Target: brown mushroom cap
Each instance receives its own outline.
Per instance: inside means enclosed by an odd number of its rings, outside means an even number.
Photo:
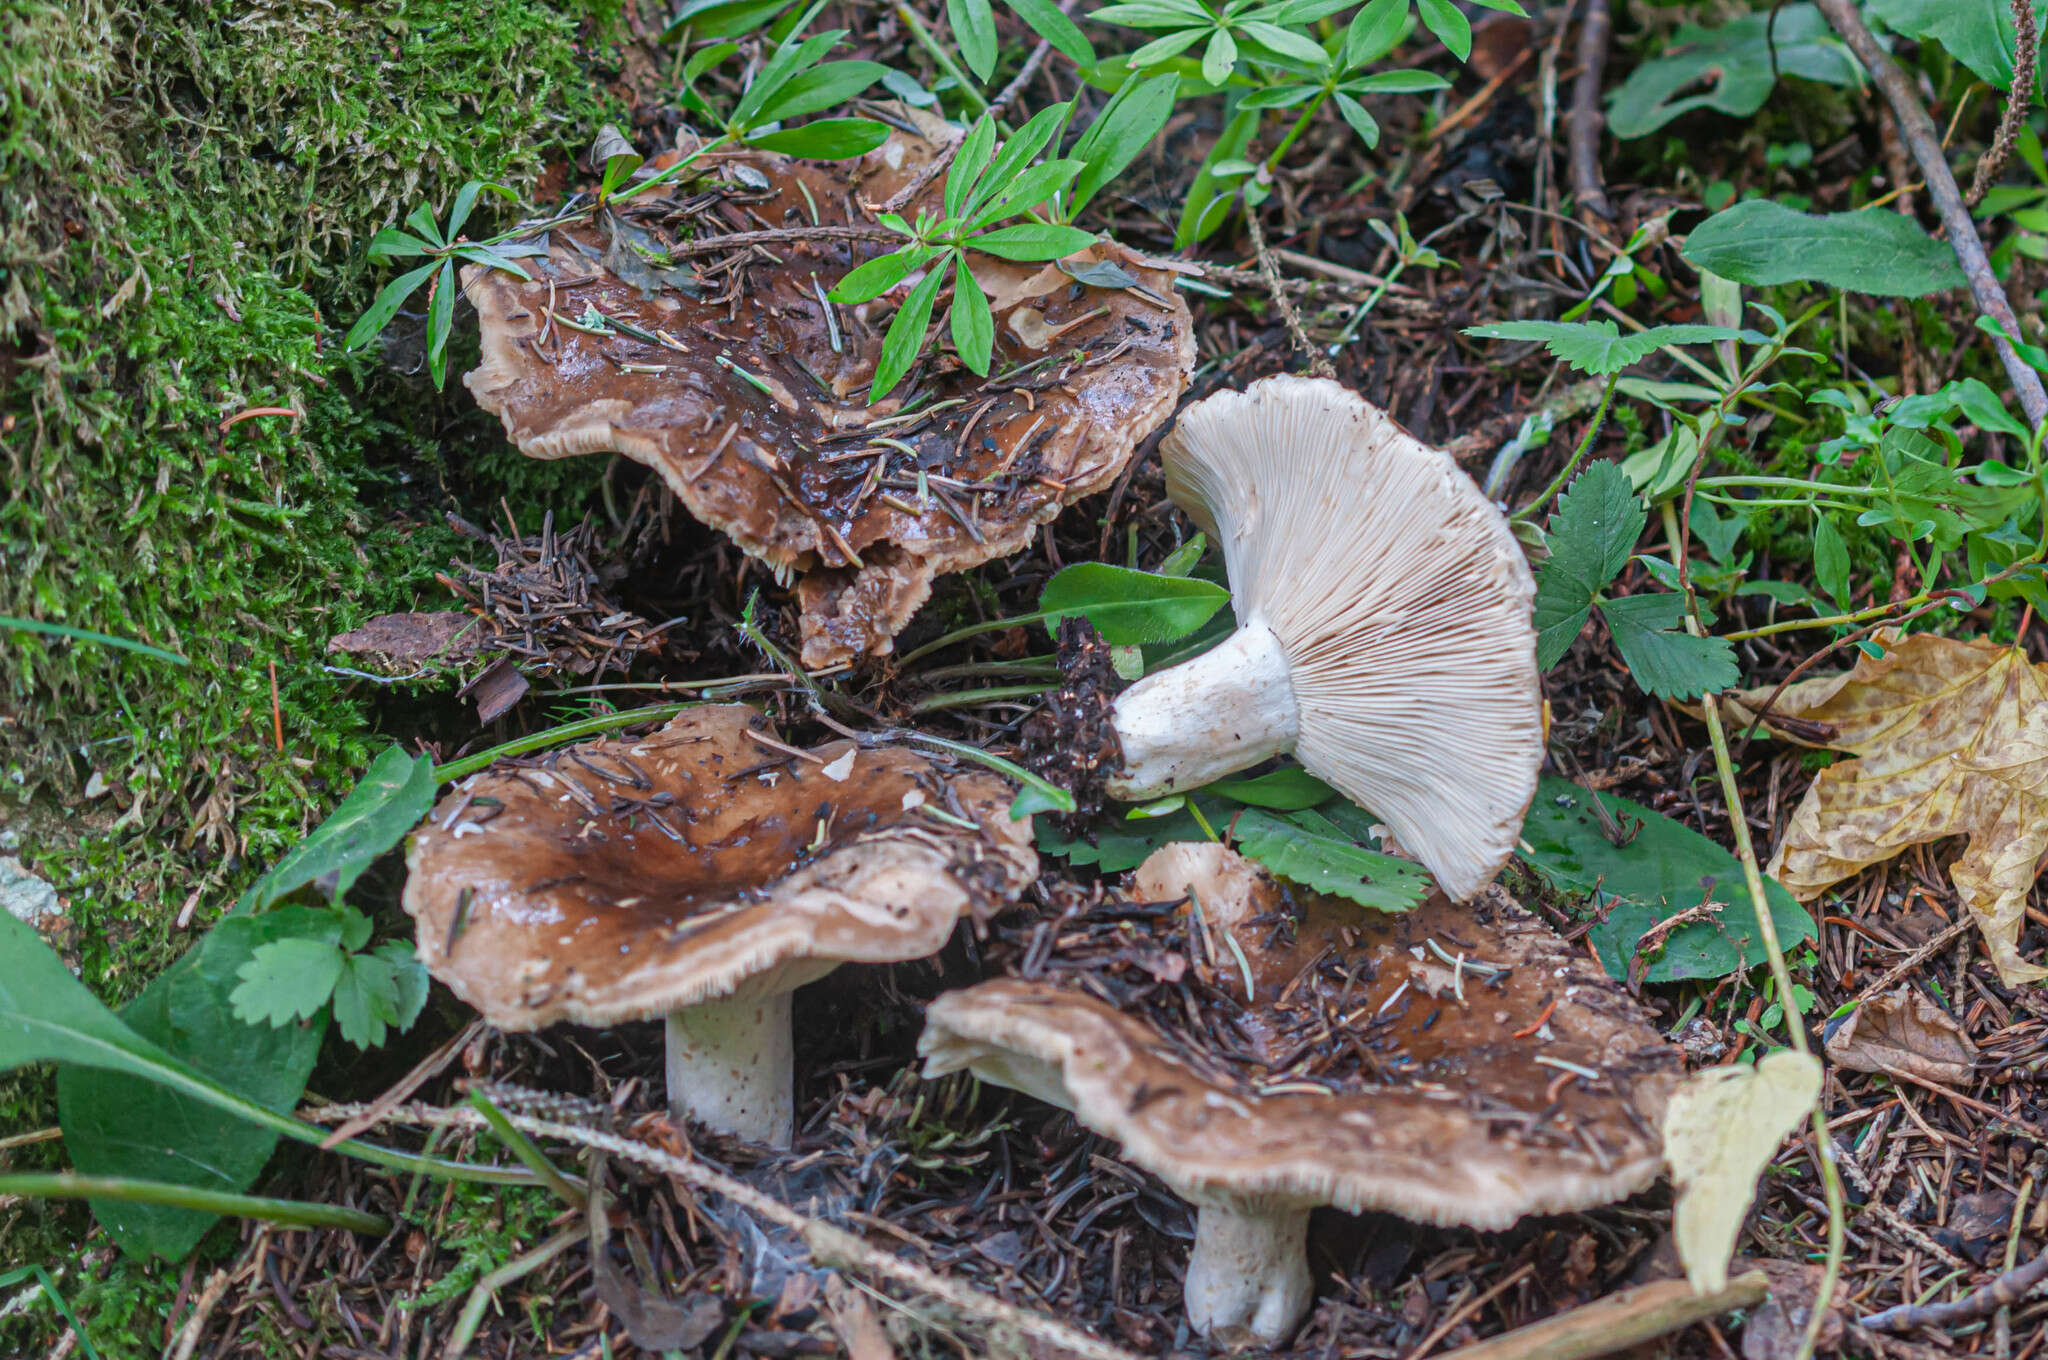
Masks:
[[[1241,966],[1252,973],[1255,998],[1237,1028],[1262,1057],[1282,1060],[1301,1043],[1281,1012],[1320,991],[1296,984],[1307,968],[1349,967],[1355,978],[1325,1044],[1363,1043],[1381,1075],[1326,1091],[1279,1070],[1252,1080],[1092,994],[1054,983],[1003,979],[944,995],[930,1006],[922,1045],[930,1074],[969,1067],[1070,1108],[1084,1124],[1122,1142],[1131,1158],[1190,1198],[1389,1210],[1415,1221],[1499,1229],[1530,1213],[1566,1211],[1612,1201],[1646,1186],[1661,1173],[1660,1117],[1683,1064],[1624,990],[1496,888],[1462,905],[1437,896],[1404,916],[1367,912],[1339,899],[1283,888],[1247,861],[1218,845],[1175,845],[1155,854],[1138,872],[1135,895],[1166,901],[1194,890],[1213,939],[1228,929],[1241,951],[1218,951],[1217,978],[1242,994]]]
[[[500,1029],[528,1030],[562,1020],[600,1024],[657,1016],[773,975],[790,988],[822,975],[841,962],[893,962],[923,957],[941,948],[962,914],[989,912],[1021,890],[1037,872],[1027,819],[1009,820],[1010,790],[1000,778],[977,771],[952,773],[911,750],[833,743],[800,757],[774,740],[762,715],[744,705],[692,708],[646,738],[600,740],[528,760],[502,762],[458,785],[412,839],[403,904],[418,924],[418,954],[431,972]]]
[[[749,249],[738,266],[703,277],[703,299],[666,286],[649,298],[602,264],[609,242],[592,227],[554,229],[548,255],[523,262],[534,281],[473,266],[462,277],[481,319],[482,361],[464,382],[525,453],[543,459],[614,450],[654,468],[691,513],[782,573],[800,573],[804,664],[816,667],[891,648],[891,640],[929,596],[934,577],[1020,551],[1063,506],[1110,484],[1142,438],[1170,415],[1194,365],[1191,317],[1167,270],[1106,240],[1063,262],[1072,271],[1115,265],[1140,287],[1087,287],[1059,268],[972,256],[975,276],[988,288],[997,331],[990,379],[979,378],[944,355],[929,357],[886,400],[869,407],[866,396],[897,293],[854,307],[829,306],[822,296],[851,268],[892,248],[887,240],[789,239]],[[716,154],[706,161],[728,192],[697,211],[720,231],[873,225],[855,201],[878,202],[911,185],[957,132],[938,124],[928,136],[901,132],[857,162],[811,163],[755,151]],[[591,307],[642,332],[597,335],[548,321],[580,322]],[[916,394],[930,415],[885,425]],[[750,170],[769,188],[745,193],[731,178]],[[662,227],[639,208],[635,223]],[[936,202],[936,182],[916,202]]]

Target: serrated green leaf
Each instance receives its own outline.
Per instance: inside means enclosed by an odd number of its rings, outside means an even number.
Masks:
[[[334,940],[308,936],[279,939],[258,947],[236,973],[241,982],[229,995],[235,1016],[248,1024],[267,1023],[274,1027],[314,1016],[329,1000],[349,958]]]
[[[1681,252],[1688,263],[1751,286],[1814,281],[1845,290],[1884,296],[1919,297],[1960,287],[1966,282],[1950,246],[1929,236],[1912,218],[1890,211],[1852,211],[1821,215],[1805,214],[1772,200],[1758,199],[1740,203],[1707,219],[1690,233]]]
[[[432,761],[425,756],[413,757],[394,745],[381,754],[338,808],[300,844],[286,854],[244,894],[237,909],[260,911],[289,893],[330,873],[336,876],[335,898],[339,901],[363,870],[379,856],[392,848],[430,811],[437,788]]]
[[[1597,595],[1628,563],[1648,517],[1627,478],[1615,464],[1594,462],[1578,475],[1562,495],[1545,533],[1551,552],[1538,571],[1534,623],[1538,631],[1538,665],[1547,671],[1561,660],[1586,623]]]
[[[884,340],[869,394],[870,404],[883,398],[903,377],[922,350],[925,333],[938,292],[952,266],[950,255],[935,264],[908,296],[892,322]]]
[[[396,971],[389,959],[375,954],[359,954],[348,957],[335,983],[333,995],[335,1021],[344,1038],[359,1049],[379,1047],[385,1042],[387,1027],[396,1025],[399,1018],[399,988]]]
[[[992,356],[994,325],[987,297],[969,270],[956,266],[953,302],[951,312],[951,334],[960,360],[974,373],[985,376],[988,372]]]
[[[1594,376],[1611,376],[1667,345],[1706,343],[1740,338],[1740,331],[1732,328],[1700,325],[1674,325],[1654,327],[1622,337],[1616,324],[1607,320],[1571,322],[1533,320],[1502,322],[1467,328],[1465,334],[1486,338],[1542,342],[1550,354],[1574,368]]]
[[[1663,699],[1688,699],[1735,686],[1741,677],[1731,644],[1724,637],[1696,637],[1678,627],[1684,616],[1683,597],[1676,594],[1644,594],[1603,601],[1599,607],[1632,678],[1648,693]]]
[[[1650,928],[1710,899],[1725,906],[1717,919],[1690,922],[1672,929],[1656,956],[1647,960],[1646,981],[1661,983],[1694,978],[1718,978],[1765,961],[1739,860],[1716,842],[1648,808],[1612,794],[1596,794],[1566,780],[1545,777],[1525,818],[1519,856],[1557,889],[1592,895],[1594,908],[1605,917],[1588,935],[1609,974],[1626,980],[1640,938]],[[1784,887],[1766,877],[1767,900],[1783,947],[1789,951],[1817,934],[1813,920]],[[1594,807],[1596,799],[1626,841],[1618,846],[1608,839]]]
[[[1122,646],[1169,642],[1188,636],[1210,619],[1229,599],[1228,591],[1214,583],[1190,577],[1160,575],[1102,563],[1078,563],[1061,570],[1047,584],[1040,597],[1040,609],[1049,615],[1045,626],[1054,633],[1061,618],[1085,617],[1111,645]]]
[[[1433,885],[1426,872],[1412,862],[1371,850],[1355,841],[1331,821],[1310,810],[1284,818],[1256,807],[1236,817],[1235,848],[1277,875],[1323,893],[1340,896],[1371,909],[1391,913],[1407,912],[1429,895]]]

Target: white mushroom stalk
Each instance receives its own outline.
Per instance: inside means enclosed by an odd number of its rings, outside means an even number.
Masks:
[[[1307,1312],[1314,1290],[1306,1255],[1310,1210],[1287,1201],[1218,1200],[1198,1204],[1195,1242],[1184,1283],[1184,1303],[1190,1323],[1205,1336],[1239,1329],[1272,1346],[1283,1343]]]
[[[792,1003],[790,991],[778,990],[769,995],[718,999],[671,1011],[666,1016],[666,1081],[671,1112],[679,1118],[690,1117],[719,1132],[781,1149],[791,1144],[794,1119]]]
[[[1381,818],[1454,899],[1484,888],[1512,851],[1542,760],[1541,700],[1532,623],[1533,581],[1505,518],[1444,452],[1422,444],[1379,410],[1331,380],[1273,377],[1190,406],[1161,446],[1169,493],[1223,548],[1239,628],[1229,640],[1200,657],[1145,678],[1118,698],[1112,719],[1126,762],[1109,791],[1133,802],[1184,791],[1290,750],[1311,771]]]

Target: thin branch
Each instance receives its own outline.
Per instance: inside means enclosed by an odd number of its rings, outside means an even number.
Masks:
[[[900,234],[877,227],[826,224],[739,232],[700,238],[676,244],[667,251],[669,258],[676,259],[719,253],[758,245],[765,246],[809,240],[839,240],[902,244],[907,239]]]
[[[1943,153],[1940,134],[1903,71],[1880,46],[1863,19],[1855,0],[1816,0],[1831,25],[1872,77],[1897,117],[1900,133],[1912,152],[1980,311],[2013,335],[2020,335],[2019,323],[1998,280]],[[2030,424],[2037,427],[2048,418],[2048,390],[2038,375],[2002,337],[1991,338]]]
[[[2002,1273],[1983,1286],[1952,1302],[1929,1305],[1902,1305],[1860,1318],[1859,1326],[1878,1331],[1908,1331],[1924,1327],[1939,1329],[1985,1317],[2002,1307],[2018,1303],[2048,1278],[2048,1252],[2044,1252],[2023,1265]]]
[[[1609,0],[1587,0],[1587,10],[1581,24],[1577,54],[1580,70],[1574,85],[1568,147],[1573,196],[1578,207],[1610,221],[1615,216],[1605,193],[1600,172],[1598,154],[1604,119],[1599,103],[1611,32]]]
[[[1729,1311],[1753,1307],[1767,1298],[1767,1284],[1761,1272],[1752,1271],[1730,1280],[1726,1289],[1710,1294],[1696,1294],[1686,1280],[1666,1280],[1622,1291],[1544,1320],[1448,1353],[1439,1360],[1580,1360],[1619,1351]]]
[[[1260,274],[1296,346],[1307,358],[1310,373],[1315,377],[1333,379],[1336,371],[1325,353],[1309,339],[1298,311],[1288,297],[1255,210],[1248,203],[1244,218],[1256,254]]]

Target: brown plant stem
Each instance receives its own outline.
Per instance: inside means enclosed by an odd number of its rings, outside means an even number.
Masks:
[[[1577,54],[1580,69],[1574,85],[1568,147],[1573,196],[1578,208],[1610,221],[1615,216],[1604,190],[1598,159],[1600,136],[1605,120],[1598,104],[1611,33],[1610,0],[1587,0],[1586,12],[1581,22]]]
[[[1306,356],[1310,372],[1314,377],[1334,379],[1335,370],[1329,359],[1308,336],[1298,311],[1288,296],[1282,283],[1272,251],[1267,243],[1255,208],[1247,205],[1244,218],[1256,255],[1260,274],[1296,346]]]
[[[1924,1327],[1940,1329],[1956,1324],[1974,1321],[2021,1300],[2048,1277],[2048,1252],[2044,1252],[2020,1267],[2001,1273],[1986,1284],[1955,1301],[1929,1305],[1902,1305],[1860,1318],[1859,1326],[1876,1331],[1908,1331]]]
[[[1762,1272],[1752,1271],[1732,1279],[1722,1291],[1697,1295],[1686,1280],[1660,1281],[1619,1292],[1573,1310],[1446,1354],[1440,1360],[1579,1360],[1612,1353],[1732,1310],[1754,1307],[1765,1299],[1768,1289]]]
[[[1996,275],[1942,151],[1940,134],[1903,71],[1880,46],[1863,19],[1855,0],[1817,0],[1818,7],[1873,79],[1896,115],[1901,135],[1912,152],[1980,311],[2013,335],[2020,335],[2017,319]],[[2037,427],[2048,418],[2048,394],[2039,375],[2001,337],[1991,338],[2030,424]]]

